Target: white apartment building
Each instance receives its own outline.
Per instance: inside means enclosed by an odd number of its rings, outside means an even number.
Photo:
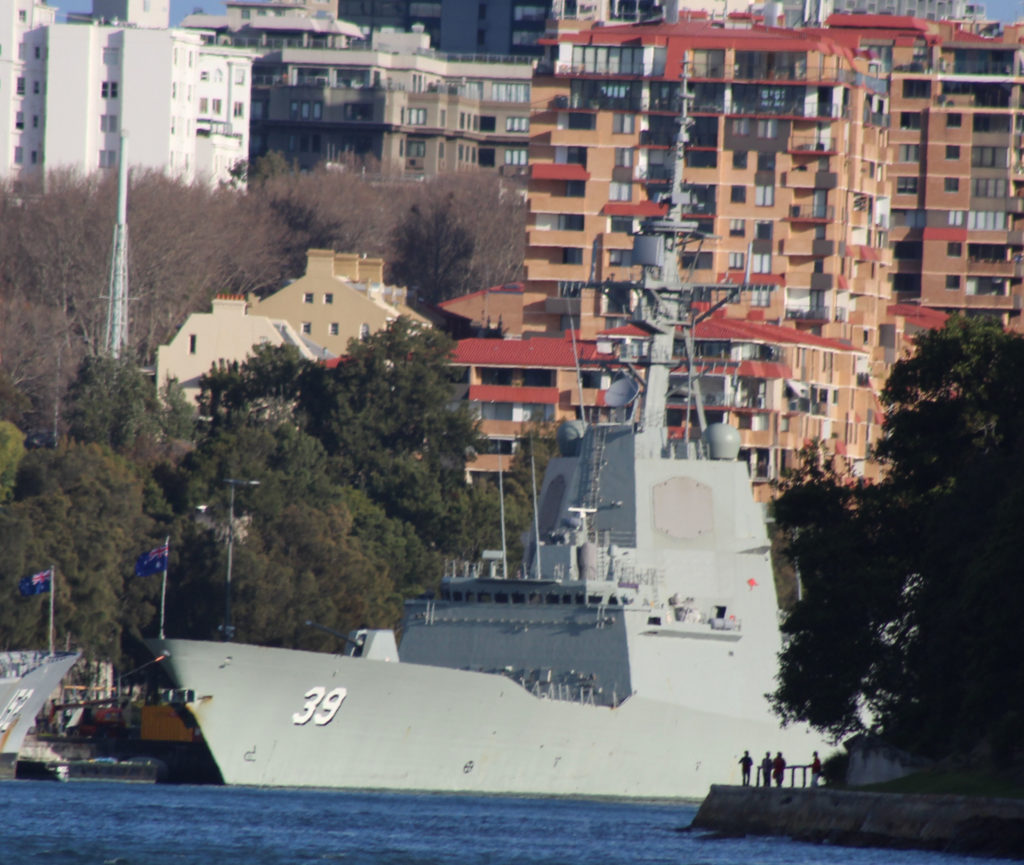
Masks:
[[[203,45],[199,33],[154,26],[167,19],[166,2],[136,3],[132,0],[120,0],[105,11],[116,12],[121,7],[138,21],[114,26],[81,19],[71,23],[56,23],[56,10],[39,0],[0,0],[0,179],[28,180],[41,177],[45,170],[66,167],[88,173],[117,166],[121,132],[126,132],[129,165],[160,171],[188,182],[201,180],[212,183],[229,180],[229,168],[248,154],[251,59],[238,49]]]
[[[213,182],[226,181],[231,168],[241,160],[247,160],[249,155],[250,89],[253,59],[251,55],[239,49],[213,45],[204,45],[199,52],[199,70],[197,118],[196,167],[198,175]]]
[[[46,55],[45,31],[55,21],[56,10],[40,0],[0,0],[0,178],[8,177],[19,178],[23,172],[37,171],[43,160],[43,140],[45,125]]]
[[[120,131],[128,132],[129,165],[162,170],[189,183],[196,178],[196,141],[200,43],[197,36],[182,31],[100,26],[93,24],[55,24],[48,28],[48,80],[62,83],[47,89],[45,148],[47,169],[68,165],[86,172],[117,166]]]

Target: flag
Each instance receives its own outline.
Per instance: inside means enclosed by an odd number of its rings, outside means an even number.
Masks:
[[[169,544],[165,544],[139,556],[135,565],[135,574],[138,576],[147,576],[166,571],[168,566]]]
[[[51,591],[52,569],[48,569],[27,577],[22,578],[19,582],[19,590],[22,596],[29,596],[46,593]]]

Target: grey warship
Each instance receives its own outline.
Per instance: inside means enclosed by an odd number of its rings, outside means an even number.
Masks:
[[[693,228],[680,221],[681,184],[665,218],[648,223],[636,242],[633,259],[644,262],[644,281],[625,287],[635,317],[650,335],[648,354],[609,393],[617,419],[606,423],[567,422],[559,430],[560,455],[547,465],[524,571],[510,577],[495,564],[450,569],[435,596],[406,602],[400,648],[392,631],[363,631],[352,635],[344,654],[325,654],[239,644],[168,639],[150,642],[199,725],[226,784],[501,794],[657,798],[702,798],[712,783],[738,783],[740,755],[781,750],[795,763],[827,744],[805,728],[781,728],[764,695],[774,689],[782,638],[764,509],[754,500],[747,464],[737,460],[740,436],[731,426],[705,423],[693,346],[696,300],[716,302],[712,293],[737,287],[695,287],[681,278],[678,262]],[[699,424],[701,436],[673,439],[666,422],[667,394],[686,394],[687,430]],[[676,147],[675,178],[681,178],[684,147]]]

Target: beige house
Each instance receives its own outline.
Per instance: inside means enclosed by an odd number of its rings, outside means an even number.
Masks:
[[[159,347],[157,355],[157,384],[162,388],[170,379],[176,379],[193,402],[197,401],[200,392],[199,381],[217,362],[241,362],[252,355],[253,347],[262,344],[277,346],[288,344],[296,346],[304,358],[312,360],[323,357],[323,350],[306,339],[287,321],[272,318],[262,314],[250,314],[246,298],[236,295],[221,295],[214,299],[211,313],[192,313],[169,344]]]
[[[383,281],[383,260],[379,258],[365,258],[353,253],[336,253],[331,250],[312,249],[307,251],[307,266],[305,275],[264,299],[248,298],[253,314],[276,320],[285,320],[305,339],[323,347],[329,355],[339,356],[346,353],[349,341],[354,338],[363,338],[385,326],[401,314],[425,324],[429,322],[406,305],[406,288],[385,285]]]

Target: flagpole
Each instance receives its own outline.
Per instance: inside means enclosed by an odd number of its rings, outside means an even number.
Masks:
[[[48,633],[49,639],[49,652],[50,656],[54,656],[54,598],[56,591],[56,569],[54,564],[51,564],[50,585],[49,624],[49,629]]]
[[[164,627],[165,623],[165,609],[166,595],[167,577],[169,566],[169,536],[167,536],[165,542],[167,549],[167,557],[163,571],[161,598],[160,620],[159,639],[165,639]]]

